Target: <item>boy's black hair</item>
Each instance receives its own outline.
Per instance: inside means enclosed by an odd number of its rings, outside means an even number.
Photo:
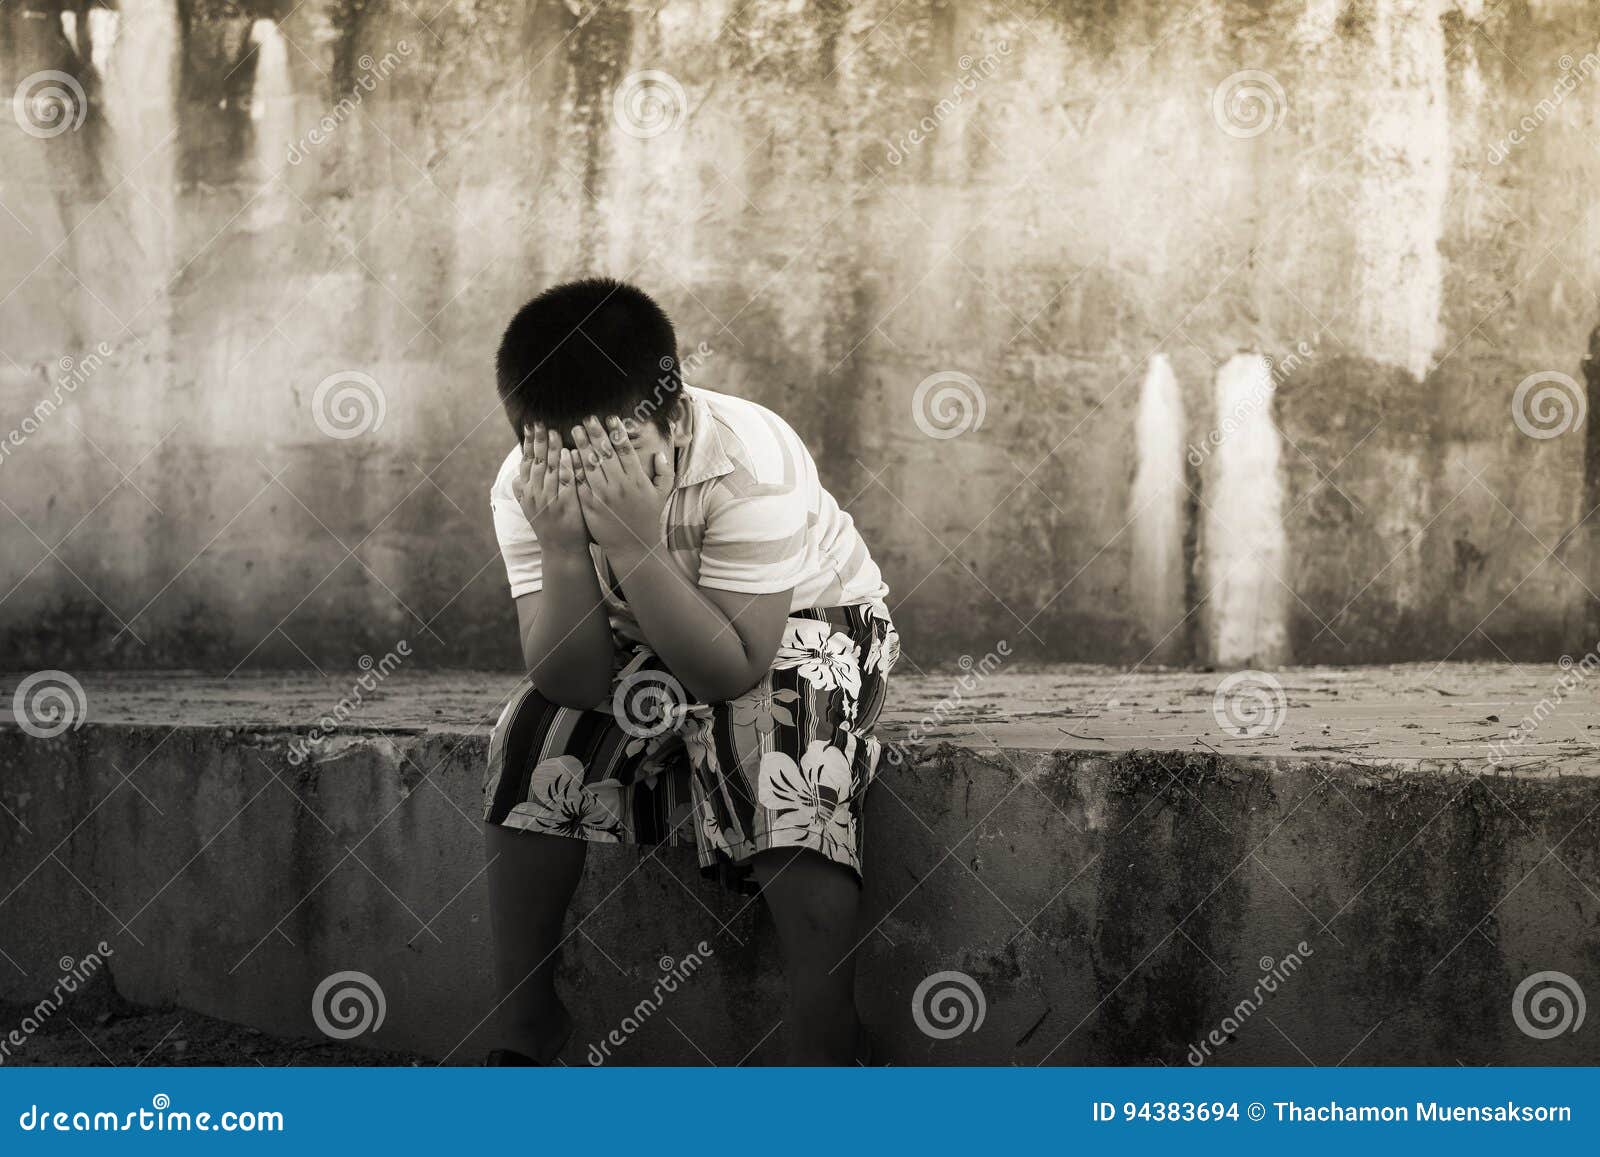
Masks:
[[[682,389],[673,327],[665,312],[642,290],[611,278],[590,278],[552,286],[524,305],[507,325],[496,359],[498,391],[508,418],[520,439],[524,424],[540,420],[563,435],[589,415],[630,417],[638,421],[652,419],[664,434],[676,410]]]

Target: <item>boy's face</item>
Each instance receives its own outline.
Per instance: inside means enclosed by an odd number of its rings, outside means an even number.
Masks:
[[[655,452],[665,453],[670,456],[672,452],[672,440],[665,436],[653,420],[648,419],[637,421],[630,417],[622,418],[622,426],[628,437],[630,443],[641,461],[648,463]]]
[[[663,432],[651,417],[637,418],[630,416],[619,416],[628,440],[641,461],[649,462],[652,454],[661,453],[672,459],[675,445],[686,439],[679,434],[680,421],[672,421],[667,432]],[[568,449],[576,449],[572,430],[569,426],[560,431],[563,446]],[[602,425],[606,427],[610,414],[596,414]]]

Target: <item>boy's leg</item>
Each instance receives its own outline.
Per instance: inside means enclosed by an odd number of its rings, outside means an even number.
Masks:
[[[791,847],[760,852],[752,858],[753,872],[777,927],[789,991],[785,1028],[791,1064],[850,1065],[857,1059],[860,1024],[854,1001],[856,928],[860,888],[850,870],[815,852]]]
[[[572,1019],[555,992],[554,980],[565,914],[582,872],[587,841],[489,824],[486,828],[487,873],[498,1000],[496,1014],[499,1044],[542,1063],[552,1063],[571,1031]]]

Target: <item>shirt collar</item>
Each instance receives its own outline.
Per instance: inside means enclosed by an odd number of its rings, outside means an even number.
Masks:
[[[735,467],[724,446],[721,430],[702,390],[685,385],[682,390],[690,413],[691,429],[689,443],[679,451],[674,489],[685,488],[731,472]]]

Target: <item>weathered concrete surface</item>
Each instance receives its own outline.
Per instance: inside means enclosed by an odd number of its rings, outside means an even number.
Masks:
[[[1600,761],[1568,751],[1584,719],[1567,696],[1500,773],[1488,773],[1478,734],[1489,714],[1518,719],[1552,692],[1535,670],[1417,667],[1389,670],[1279,672],[1288,700],[1276,740],[1236,740],[1192,708],[1222,677],[1197,673],[1130,677],[1085,669],[990,675],[974,693],[942,676],[900,682],[889,734],[923,738],[883,775],[869,802],[862,1008],[895,1063],[1184,1063],[1189,1050],[1249,996],[1263,968],[1299,951],[1303,963],[1217,1053],[1219,1063],[1597,1063],[1592,1031],[1535,1041],[1516,1027],[1511,996],[1528,974],[1559,969],[1594,994],[1600,984]],[[487,729],[504,677],[393,675],[353,724],[298,768],[288,750],[345,689],[296,676],[88,680],[88,724],[50,740],[0,725],[0,979],[0,1000],[35,997],[55,980],[56,961],[108,939],[118,989],[140,1004],[179,1004],[278,1033],[312,1036],[311,995],[322,978],[344,969],[370,973],[387,995],[387,1020],[366,1043],[464,1062],[476,1057],[490,1000],[477,807]],[[654,984],[661,956],[680,960],[704,939],[714,954],[616,1056],[622,1063],[776,1060],[780,995],[776,947],[760,903],[722,894],[699,878],[688,855],[594,849],[562,978],[581,1020],[569,1061],[619,1023]],[[934,1041],[914,1025],[911,995],[922,978],[945,968],[967,972],[984,990],[988,1015],[976,1033]],[[1386,762],[1386,749],[1349,751],[1360,735],[1411,736],[1410,721],[1438,738]]]
[[[1575,375],[1599,315],[1597,87],[1585,63],[1600,37],[1600,11],[1588,3],[1406,0],[1066,1],[1026,11],[985,0],[887,0],[809,5],[682,0],[669,6],[443,5],[425,28],[407,5],[123,0],[130,36],[72,48],[47,0],[0,8],[0,92],[45,68],[79,77],[90,102],[82,128],[41,139],[1,122],[0,435],[16,429],[103,340],[112,350],[0,466],[0,647],[15,666],[341,665],[406,635],[424,663],[494,667],[514,661],[483,492],[508,443],[490,391],[489,357],[503,319],[536,288],[583,271],[631,275],[665,300],[698,363],[690,378],[778,406],[817,450],[824,480],[861,521],[888,576],[908,646],[931,661],[1008,638],[1019,651],[1055,659],[1132,662],[1162,642],[1204,660],[1203,614],[1152,624],[1136,613],[1128,522],[1137,389],[1154,355],[1168,357],[1196,446],[1212,428],[1215,368],[1239,352],[1314,351],[1278,388],[1291,657],[1301,662],[1554,656],[1575,646],[1596,567],[1584,534],[1584,432],[1530,439],[1510,419],[1513,388],[1536,371]],[[970,373],[987,398],[983,425],[948,441],[924,437],[910,414],[917,383],[945,369]],[[323,436],[312,415],[318,383],[348,371],[369,375],[386,402],[382,425],[348,441]],[[628,76],[666,70],[684,95],[671,131],[643,140],[618,127],[615,98]],[[1280,86],[1258,135],[1229,135],[1212,114],[1219,84],[1253,68]],[[282,16],[276,52],[249,50],[252,18]],[[305,143],[323,115],[337,120],[321,145]]]
[[[1584,667],[1469,664],[1414,664],[1377,668],[1301,668],[1248,678],[1234,695],[1242,707],[1255,688],[1281,691],[1281,704],[1269,705],[1263,735],[1220,724],[1214,704],[1225,673],[1176,670],[1128,671],[1082,665],[989,673],[981,661],[970,669],[917,675],[896,672],[882,721],[889,731],[918,746],[947,742],[977,750],[1076,751],[1182,750],[1243,756],[1288,757],[1439,770],[1485,770],[1492,761],[1521,775],[1594,775],[1600,728]],[[96,723],[260,729],[264,720],[309,732],[342,699],[360,691],[358,712],[343,733],[476,735],[492,724],[517,677],[491,672],[435,672],[406,669],[364,691],[346,680],[300,672],[232,675],[101,672],[87,681],[87,717]],[[10,718],[15,704],[0,701],[0,722]],[[1224,720],[1250,722],[1225,710]]]

